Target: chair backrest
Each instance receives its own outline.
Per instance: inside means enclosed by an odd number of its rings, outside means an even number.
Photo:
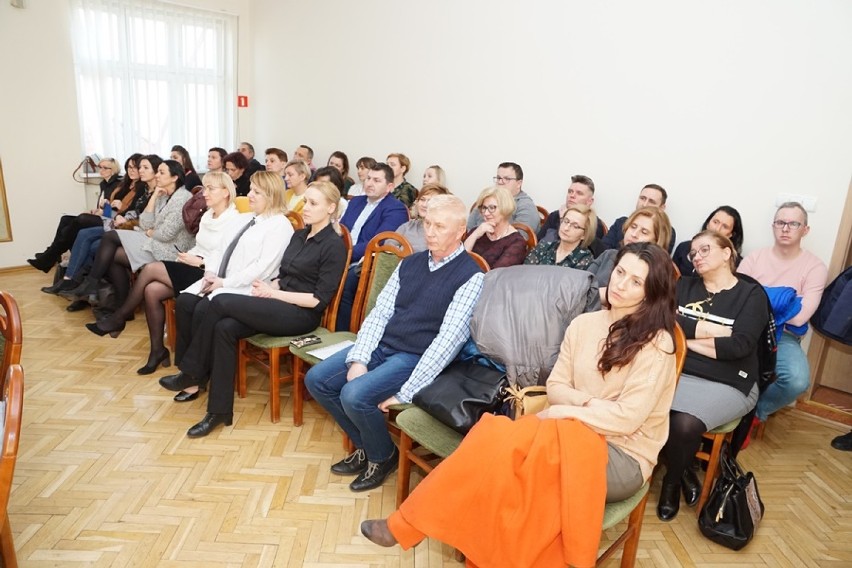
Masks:
[[[536,205],[536,208],[538,212],[540,220],[540,225],[543,226],[548,218],[549,214],[548,210],[541,206]]]
[[[350,331],[357,332],[360,328],[361,324],[375,305],[378,296],[401,260],[413,252],[412,247],[404,236],[395,232],[387,231],[378,234],[369,241],[364,254],[361,274],[354,299]]]
[[[601,225],[602,229],[603,236],[605,236],[608,232],[608,225],[599,218],[598,219]]]
[[[537,237],[535,233],[530,226],[519,222],[517,222],[512,224],[513,227],[518,230],[525,239],[527,244],[527,250],[528,252],[535,248],[537,244]]]
[[[687,340],[684,331],[678,323],[675,323],[674,334],[676,365],[677,374],[678,380],[682,373],[688,349],[687,348]]]
[[[237,196],[234,201],[236,208],[239,213],[247,213],[251,211],[249,200],[247,196]]]
[[[5,291],[0,291],[0,326],[0,381],[4,381],[8,370],[12,364],[20,364],[22,345],[22,324],[20,312],[17,303],[12,295]],[[0,382],[0,393],[4,383]]]
[[[303,229],[305,225],[302,217],[300,213],[292,211],[289,211],[286,216],[291,223],[294,230],[298,230]]]
[[[345,226],[338,224],[339,229],[347,251],[346,260],[337,291],[325,311],[321,325],[334,333],[336,327],[337,315],[348,271],[348,267],[351,261],[352,249],[351,237],[349,231]]]
[[[490,267],[487,261],[480,255],[472,251],[468,251],[468,253],[472,258],[486,274],[488,271],[489,273]]]
[[[680,279],[682,275],[677,265],[673,260],[672,262],[673,268],[673,272],[675,280],[676,281]]]
[[[24,373],[22,367],[18,364],[13,364],[9,368],[4,377],[3,403],[5,406],[3,419],[4,427],[2,434],[2,455],[0,455],[0,515],[5,515],[11,490],[20,437],[24,391]]]

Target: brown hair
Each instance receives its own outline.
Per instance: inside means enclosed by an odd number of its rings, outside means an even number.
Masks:
[[[691,241],[694,241],[699,238],[706,237],[713,240],[721,249],[728,249],[731,251],[731,255],[728,260],[729,268],[732,273],[736,272],[736,266],[738,253],[731,239],[717,232],[710,230],[703,230],[692,237]]]
[[[622,225],[624,233],[630,227],[637,217],[644,216],[651,219],[654,230],[654,238],[653,242],[662,248],[667,249],[671,238],[671,225],[667,214],[662,210],[656,207],[643,207],[634,211]]]
[[[666,251],[655,244],[647,243],[633,243],[622,248],[616,258],[616,266],[625,254],[634,254],[648,265],[648,273],[644,285],[645,297],[637,310],[613,323],[610,327],[603,352],[598,362],[598,369],[604,375],[614,368],[620,368],[630,364],[634,358],[645,345],[654,340],[660,331],[668,332],[674,342],[674,331],[676,307],[675,282],[671,259]]]
[[[386,161],[393,157],[397,158],[401,166],[405,168],[405,171],[403,175],[407,175],[409,173],[411,164],[410,159],[405,155],[401,153],[392,153],[387,156]]]
[[[592,208],[584,204],[573,204],[568,206],[560,219],[560,224],[569,211],[574,211],[579,213],[585,217],[587,222],[584,232],[584,237],[580,244],[581,247],[588,248],[596,236],[597,226],[597,218],[596,214]]]

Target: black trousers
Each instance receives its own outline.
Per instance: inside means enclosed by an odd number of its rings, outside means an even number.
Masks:
[[[187,312],[183,314],[184,321],[189,320],[191,333],[183,337],[181,316],[178,315],[177,355],[178,365],[181,371],[197,378],[209,378],[208,413],[227,414],[233,412],[234,392],[234,379],[237,363],[237,344],[240,339],[259,333],[279,336],[305,334],[318,327],[322,315],[311,309],[303,308],[275,299],[253,297],[235,294],[220,294],[211,301],[187,294],[180,294],[177,304],[177,314],[193,305],[193,313],[190,321]]]
[[[65,215],[61,217],[52,243],[48,248],[47,252],[58,260],[60,255],[71,248],[80,230],[91,227],[102,226],[103,221],[100,216],[85,213],[77,215]]]

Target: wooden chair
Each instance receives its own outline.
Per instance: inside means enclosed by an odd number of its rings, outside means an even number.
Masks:
[[[2,527],[0,531],[0,558],[4,567],[9,568],[17,567],[17,562],[12,533],[8,513],[8,506],[18,451],[22,417],[24,388],[24,375],[23,368],[16,363],[10,366],[4,376],[3,402],[4,426],[2,433],[2,455],[0,455],[0,507]]]
[[[281,374],[281,359],[290,354],[290,341],[297,336],[273,336],[265,334],[257,334],[240,340],[237,347],[237,372],[235,377],[236,389],[240,398],[245,398],[247,391],[246,371],[249,360],[253,360],[268,370],[270,395],[270,418],[273,423],[280,421],[280,383],[292,380],[293,374]],[[320,327],[314,330],[312,334],[321,335],[333,332],[337,316],[337,312],[347,273],[344,268],[336,293],[324,312]],[[352,250],[350,236],[348,230],[341,226],[341,235],[346,247],[347,253],[345,267],[349,265]],[[294,424],[298,426],[302,424],[302,399],[298,397],[294,401]]]
[[[463,436],[435,419],[418,407],[411,407],[398,414],[396,421],[401,431],[399,448],[400,456],[397,484],[397,509],[409,494],[411,463],[416,464],[428,474],[434,467],[432,462],[448,457],[462,441]],[[649,479],[634,495],[622,501],[606,504],[602,526],[602,530],[607,530],[627,519],[627,527],[609,547],[599,555],[595,566],[600,566],[616,552],[619,547],[624,546],[621,563],[622,568],[630,568],[634,566],[651,479]],[[681,374],[687,353],[686,337],[680,326],[676,324],[674,333],[677,377]],[[421,446],[429,453],[425,454],[415,452],[416,446]]]
[[[544,226],[545,223],[550,214],[546,208],[537,205],[536,208],[538,212],[540,221],[540,226]]]
[[[165,314],[166,344],[173,354],[176,347],[176,302],[175,298],[167,298],[163,303]]]
[[[304,374],[306,370],[304,365],[312,366],[321,361],[309,353],[317,348],[338,344],[344,341],[354,341],[358,330],[366,317],[375,305],[379,294],[386,284],[399,262],[413,252],[411,246],[405,237],[395,232],[381,232],[369,242],[365,251],[362,270],[355,296],[350,327],[354,331],[329,333],[321,336],[322,342],[319,346],[315,345],[303,348],[291,348],[294,383],[293,397],[301,410],[302,404]]]
[[[737,418],[729,422],[703,434],[703,438],[710,441],[712,444],[709,453],[703,449],[703,444],[696,453],[696,458],[705,461],[707,465],[700,497],[696,507],[695,506],[696,514],[700,513],[701,509],[709,497],[712,486],[719,473],[719,459],[723,441],[731,442],[734,431],[740,423],[741,418]]]
[[[603,235],[604,237],[608,232],[608,227],[606,223],[599,219],[600,222],[602,227]]]
[[[286,216],[291,223],[294,230],[298,230],[303,229],[305,225],[302,217],[300,213],[294,212],[290,211],[292,212],[288,212]],[[349,248],[351,249],[351,245]]]
[[[537,237],[535,233],[530,226],[519,222],[516,222],[511,225],[520,232],[523,237],[524,235],[527,245],[527,252],[531,251],[537,244]]]
[[[5,380],[7,370],[14,364],[19,364],[21,360],[22,340],[22,322],[20,312],[16,301],[10,293],[5,291],[0,291],[0,307],[2,311],[0,315],[0,381]],[[2,391],[3,382],[0,382],[0,391]]]

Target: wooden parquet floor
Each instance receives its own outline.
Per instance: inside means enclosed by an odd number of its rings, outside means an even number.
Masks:
[[[340,433],[314,402],[306,405],[304,427],[294,428],[288,386],[282,393],[282,422],[273,425],[269,420],[265,379],[255,370],[250,377],[248,398],[236,401],[235,424],[199,441],[185,438],[185,430],[204,415],[205,398],[179,405],[156,383],[165,370],[144,378],[134,373],[148,355],[144,318],[138,317],[118,339],[98,338],[82,328],[92,314],[65,312],[66,301],[39,292],[49,278],[32,270],[0,273],[0,287],[13,292],[23,310],[26,387],[23,433],[10,505],[10,517],[21,566],[302,567],[458,567],[448,547],[427,540],[412,551],[378,548],[359,535],[358,525],[362,519],[385,516],[394,509],[395,481],[364,495],[349,492],[346,480],[330,474],[327,468],[343,455]],[[787,409],[772,420],[764,438],[742,453],[743,464],[757,474],[767,513],[754,541],[739,554],[712,544],[699,534],[694,511],[685,508],[673,523],[659,522],[654,514],[660,479],[654,485],[644,524],[637,564],[650,567],[715,566],[852,566],[852,454],[831,449],[828,442],[847,428]]]

